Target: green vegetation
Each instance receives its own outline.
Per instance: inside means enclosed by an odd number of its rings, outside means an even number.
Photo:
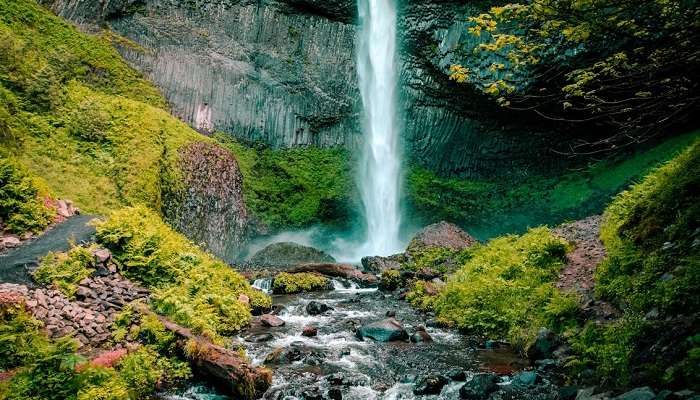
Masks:
[[[697,315],[693,315],[700,305],[700,245],[700,206],[698,199],[700,184],[700,142],[696,142],[689,149],[648,176],[641,182],[618,196],[605,212],[601,236],[609,253],[607,259],[596,270],[597,295],[615,303],[623,309],[626,317],[612,325],[586,327],[587,335],[582,335],[574,341],[582,355],[576,364],[595,368],[599,377],[608,377],[612,384],[624,384],[633,379],[641,379],[658,385],[680,387],[698,387],[700,348],[697,331],[682,326],[697,324]],[[662,347],[670,342],[676,343],[670,348],[661,352],[654,352],[653,346]]]
[[[94,271],[94,257],[91,250],[96,246],[89,248],[76,246],[66,253],[59,253],[51,252],[42,259],[40,264],[34,273],[34,279],[39,283],[43,285],[53,285],[65,295],[69,297],[73,296],[77,288],[77,283],[86,278]]]
[[[264,309],[270,307],[271,301],[269,297],[251,287],[245,279],[226,264],[213,258],[162,222],[158,215],[144,207],[140,206],[117,211],[107,220],[97,224],[97,242],[110,249],[121,273],[128,278],[141,283],[153,290],[151,298],[154,311],[170,318],[174,321],[218,342],[222,342],[222,336],[233,333],[247,324],[251,317],[251,308]],[[241,295],[248,296],[250,305],[238,300]]]
[[[531,344],[540,328],[547,327],[561,331],[575,323],[574,317],[578,309],[578,302],[575,296],[560,293],[553,286],[564,263],[567,245],[564,241],[554,236],[546,227],[532,229],[522,236],[507,236],[494,239],[485,245],[476,245],[468,250],[469,258],[454,275],[450,277],[444,289],[433,299],[423,299],[427,285],[421,284],[414,289],[414,294],[410,295],[413,302],[434,308],[438,319],[474,334],[506,338],[523,350]]]
[[[402,286],[404,282],[401,278],[401,272],[396,269],[389,269],[382,272],[380,279],[379,288],[382,290],[392,291]]]
[[[631,182],[644,176],[658,164],[671,158],[694,141],[700,133],[696,131],[691,133],[675,137],[642,151],[597,162],[582,171],[551,177],[535,176],[498,182],[439,177],[427,170],[420,168],[412,168],[408,177],[408,199],[420,218],[430,222],[442,220],[456,221],[464,225],[484,226],[484,221],[494,225],[485,236],[497,235],[509,231],[522,229],[536,222],[553,222],[568,218],[577,218],[601,211],[610,197],[621,190]]]
[[[214,136],[217,141],[235,154],[244,177],[244,195],[246,203],[255,216],[272,229],[291,227],[298,228],[317,223],[335,224],[347,222],[351,202],[354,192],[350,159],[347,151],[342,149],[323,149],[314,147],[287,149],[271,149],[260,146],[248,148],[224,133],[219,133]]]
[[[38,233],[48,226],[52,221],[54,211],[45,205],[36,182],[32,179],[22,166],[0,156],[0,219],[3,228],[10,232],[21,234],[28,232]]]
[[[692,70],[698,52],[694,44],[700,37],[700,7],[697,2],[686,0],[623,0],[612,3],[606,0],[541,0],[491,7],[489,11],[468,17],[468,31],[472,34],[462,51],[467,66],[453,64],[451,78],[461,83],[467,82],[495,99],[503,106],[537,111],[539,115],[560,121],[594,121],[603,128],[586,134],[595,139],[574,146],[573,151],[600,150],[636,143],[665,131],[672,125],[680,123],[697,109],[697,100],[694,95],[700,82]]]
[[[154,87],[128,66],[109,43],[117,38],[109,33],[96,37],[80,33],[71,25],[29,0],[0,0],[0,126],[0,153],[25,166],[29,173],[41,180],[53,196],[70,199],[84,212],[105,214],[125,205],[146,204],[158,211],[162,206],[162,187],[174,182],[163,182],[162,171],[174,172],[179,149],[188,143],[208,140],[164,111],[165,102]],[[178,179],[175,173],[167,179]],[[36,218],[40,225],[44,219]]]
[[[150,398],[155,392],[158,384],[164,384],[178,379],[189,378],[191,373],[186,363],[160,356],[152,349],[146,346],[140,348],[115,360],[114,365],[105,366],[88,363],[84,358],[76,354],[76,343],[69,337],[56,340],[50,340],[40,328],[41,323],[30,317],[21,304],[6,303],[0,306],[0,372],[13,370],[13,374],[7,379],[0,382],[0,397],[9,400],[31,400],[35,399],[60,400],[70,399],[81,400],[107,399],[114,400],[133,400]]]
[[[328,289],[329,281],[327,278],[322,275],[314,273],[288,273],[284,272],[276,275],[274,279],[272,287],[274,293],[281,294],[289,294],[305,292],[325,290]]]

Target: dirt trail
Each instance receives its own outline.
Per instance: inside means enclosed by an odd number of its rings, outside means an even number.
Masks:
[[[604,259],[607,254],[605,247],[599,237],[602,217],[598,214],[584,219],[560,225],[553,230],[555,234],[574,244],[574,250],[567,255],[567,263],[560,275],[559,281],[555,284],[557,288],[566,291],[574,291],[581,295],[584,305],[583,310],[598,320],[607,320],[614,319],[619,315],[619,311],[609,303],[594,299],[594,293],[595,281],[594,276],[596,268]]]
[[[52,251],[65,251],[70,248],[71,242],[78,243],[90,241],[96,230],[87,223],[97,217],[93,215],[76,215],[57,225],[36,238],[29,241],[0,255],[0,282],[14,283],[32,285],[30,273],[36,266],[39,259]]]

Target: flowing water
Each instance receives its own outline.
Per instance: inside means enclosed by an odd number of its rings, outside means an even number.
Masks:
[[[397,94],[396,9],[395,0],[358,0],[358,10],[361,28],[358,35],[357,58],[358,79],[364,110],[363,128],[365,135],[365,141],[359,179],[359,184],[366,218],[367,236],[365,245],[359,249],[363,255],[390,255],[403,250],[399,238],[400,215],[399,206],[400,184],[399,129],[397,117]]]
[[[429,316],[417,312],[393,294],[387,294],[371,288],[360,288],[348,282],[336,280],[333,291],[287,296],[273,296],[279,316],[287,324],[278,328],[268,328],[255,324],[236,338],[244,347],[253,364],[269,366],[273,372],[273,385],[264,395],[265,399],[275,400],[290,399],[338,400],[407,399],[459,399],[458,390],[465,382],[450,381],[438,395],[414,395],[415,381],[429,374],[447,375],[450,370],[460,369],[466,372],[467,377],[485,369],[507,372],[517,369],[522,361],[511,353],[480,349],[473,340],[454,331],[429,326],[425,328],[434,341],[425,343],[398,342],[386,343],[357,339],[353,328],[386,318],[387,310],[396,313],[396,317],[411,335],[419,325],[429,325]],[[525,395],[521,392],[512,392],[508,377],[502,377],[500,384],[503,393],[515,399],[550,399],[555,397],[552,393],[552,386],[541,386]],[[167,396],[168,400],[211,400],[224,398],[201,386],[194,386],[180,393]],[[310,315],[306,307],[313,300],[333,308],[320,315]],[[306,326],[318,327],[317,337],[307,337],[300,335]],[[265,359],[279,351],[277,362]],[[262,287],[268,287],[262,280],[255,283]]]

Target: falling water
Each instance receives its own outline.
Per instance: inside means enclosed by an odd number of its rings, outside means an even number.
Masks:
[[[400,168],[397,118],[396,23],[396,13],[395,0],[358,0],[358,8],[361,26],[358,43],[357,62],[359,84],[364,110],[364,122],[365,144],[360,172],[360,189],[365,212],[367,228],[367,240],[363,249],[365,254],[382,255],[389,255],[402,250],[399,236],[400,214],[399,210]]]

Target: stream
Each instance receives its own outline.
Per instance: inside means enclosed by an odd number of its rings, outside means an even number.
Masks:
[[[283,327],[271,328],[255,324],[235,338],[243,345],[248,356],[255,365],[265,364],[273,370],[273,385],[264,395],[264,399],[330,399],[334,400],[397,399],[459,399],[459,388],[464,384],[463,380],[449,380],[438,395],[415,395],[413,390],[420,378],[433,374],[449,376],[460,370],[464,371],[468,381],[475,372],[492,371],[502,374],[511,373],[526,364],[508,350],[480,349],[476,341],[454,331],[431,326],[428,316],[420,314],[396,296],[373,289],[360,288],[353,284],[334,280],[335,291],[273,297],[276,313],[285,323]],[[370,339],[361,340],[355,336],[354,328],[385,319],[388,312],[395,313],[395,318],[402,323],[409,335],[413,334],[419,325],[423,325],[433,341],[417,343],[408,341],[376,342]],[[497,385],[502,389],[491,398],[510,398],[545,399],[556,398],[556,388],[545,383],[529,388],[525,392],[517,390],[505,374]],[[203,386],[194,385],[181,392],[165,396],[169,400],[199,400],[226,399]],[[305,307],[313,300],[333,308],[320,315],[309,315]],[[300,335],[306,326],[318,327],[317,337],[307,337]],[[256,286],[265,288],[265,281],[256,281]],[[268,357],[272,353],[278,357]]]

